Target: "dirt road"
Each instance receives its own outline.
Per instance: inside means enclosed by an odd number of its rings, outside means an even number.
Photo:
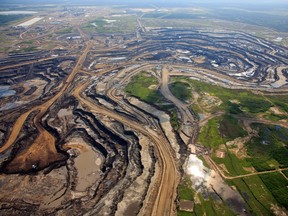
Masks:
[[[188,109],[187,105],[185,104],[174,96],[171,92],[168,86],[169,80],[169,72],[168,68],[164,66],[162,70],[162,77],[161,86],[160,90],[163,95],[176,106],[177,106],[181,114],[181,118],[183,122],[193,122],[194,120],[194,118],[191,113]]]
[[[53,97],[49,100],[43,104],[35,107],[20,116],[15,123],[13,127],[9,137],[7,141],[0,149],[0,153],[4,152],[6,150],[14,143],[20,132],[25,121],[31,112],[38,110],[40,111],[35,118],[34,123],[35,121],[37,129],[41,132],[45,131],[39,123],[42,116],[49,108],[63,93],[67,88],[77,73],[80,69],[83,63],[90,48],[90,45],[88,44],[79,59],[73,70],[69,75],[66,80],[61,90]]]
[[[160,167],[158,177],[158,185],[155,185],[155,190],[157,191],[154,203],[150,208],[151,214],[156,216],[161,215],[176,215],[176,207],[175,203],[177,186],[179,181],[180,176],[177,169],[174,158],[171,152],[169,144],[167,140],[148,127],[143,127],[138,123],[119,115],[113,111],[109,110],[97,105],[86,98],[81,94],[86,86],[79,86],[74,92],[74,96],[79,100],[79,102],[89,108],[92,112],[99,113],[114,119],[130,127],[139,132],[150,139],[154,143],[159,157],[158,162]]]
[[[216,163],[214,162],[210,156],[206,155],[203,156],[205,160],[212,169],[213,169],[218,173],[225,179],[227,179],[229,180],[241,178],[248,177],[256,175],[267,174],[269,173],[280,172],[287,170],[288,170],[288,168],[277,169],[273,170],[257,172],[246,174],[235,176],[226,176]]]

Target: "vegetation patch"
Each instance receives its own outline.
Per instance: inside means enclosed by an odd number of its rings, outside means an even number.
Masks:
[[[177,110],[173,104],[165,104],[166,100],[159,90],[154,88],[150,88],[151,86],[156,85],[156,86],[159,84],[157,78],[148,73],[144,71],[143,71],[133,76],[129,83],[125,88],[125,91],[128,95],[136,97],[143,101],[157,106],[162,110],[168,112],[170,116],[170,122],[174,130],[178,130],[180,125],[177,114]]]
[[[73,33],[73,28],[71,27],[67,28],[65,28],[58,31],[56,33],[60,35],[65,34]]]
[[[178,191],[179,199],[182,200],[188,200],[193,201],[194,199],[195,193],[192,188],[192,183],[188,176],[185,176],[181,183],[180,183],[178,187]]]
[[[240,114],[244,112],[240,109],[240,105],[235,103],[233,103],[229,101],[225,102],[227,103],[227,109],[228,113],[233,114]]]
[[[225,137],[225,141],[229,141],[235,139],[239,137],[242,137],[247,135],[247,132],[243,129],[243,125],[239,122],[239,120],[230,115],[224,115],[222,121],[221,119],[219,129],[222,136],[223,137]]]
[[[276,122],[280,120],[288,119],[287,115],[282,115],[271,113],[267,114],[269,115],[265,115],[265,118],[272,121]]]
[[[266,186],[270,191],[278,202],[282,205],[287,209],[288,209],[288,190],[287,185],[288,187],[288,182],[284,176],[277,172],[273,173],[271,173],[260,175],[260,177]]]
[[[267,210],[270,210],[269,206],[266,205],[267,203],[272,204],[276,204],[277,202],[269,190],[265,185],[261,179],[258,175],[253,175],[255,176],[251,176],[243,178],[243,180],[247,186],[251,189],[252,192],[254,197],[258,200],[258,202],[265,206],[266,206]]]
[[[199,135],[198,140],[202,145],[212,148],[217,149],[221,143],[222,144],[223,144],[238,137],[242,137],[247,135],[247,133],[243,128],[241,123],[231,115],[225,115],[223,116],[214,118],[208,121],[208,123],[203,127],[202,127]]]
[[[260,95],[255,94],[250,91],[229,89],[222,87],[190,79],[186,77],[174,77],[173,80],[174,82],[184,80],[189,83],[194,90],[200,94],[205,92],[220,99],[223,103],[216,107],[212,111],[224,110],[228,113],[233,114],[238,114],[243,113],[244,110],[247,113],[254,114],[268,111],[273,105],[268,99]],[[236,100],[240,103],[235,103],[231,102]]]
[[[279,99],[275,101],[275,106],[276,105],[282,109],[283,111],[288,112],[288,107],[287,103],[288,101],[286,102],[277,101],[283,99],[282,97],[280,98]],[[273,99],[275,100],[275,98]]]
[[[273,105],[270,102],[264,99],[258,98],[257,97],[251,98],[250,98],[245,97],[240,99],[241,103],[242,106],[250,112],[252,113],[256,113],[265,112],[269,110],[269,108]]]
[[[261,189],[265,188],[265,185],[263,185],[263,182],[259,181],[259,177],[254,177],[254,179],[249,179],[252,177],[249,177],[245,178],[240,178],[228,181],[230,183],[236,187],[242,196],[245,201],[247,205],[247,212],[253,212],[253,215],[270,215],[272,214],[270,208],[270,206],[267,206],[267,203],[261,200],[260,197],[264,198],[264,196],[266,197],[268,193],[268,197],[269,196],[271,200],[273,200],[273,196],[271,199],[271,193],[266,191],[267,193],[259,194],[264,191]],[[258,183],[257,187],[254,187],[254,183]],[[271,204],[274,202],[270,202]]]
[[[191,99],[191,92],[190,85],[187,83],[176,81],[178,82],[174,82],[169,86],[172,93],[175,97],[184,102],[185,102]]]
[[[212,196],[207,199],[205,199],[199,194],[198,196],[201,202],[201,205],[197,204],[194,209],[195,209],[195,215],[215,215],[220,216],[224,215],[225,216],[230,216],[235,215],[237,214],[233,213],[231,209],[223,203],[213,200]]]
[[[258,136],[253,138],[247,145],[248,155],[252,157],[248,158],[257,171],[262,171],[274,169],[280,167],[288,167],[288,150],[287,146],[288,140],[288,130],[279,126],[273,126],[261,124],[253,124],[253,128],[258,131]]]
[[[230,175],[234,176],[246,174],[248,173],[247,171],[242,168],[252,166],[244,159],[240,159],[234,154],[227,151],[227,156],[224,158],[217,158],[214,154],[213,156],[213,160],[218,164],[224,164],[228,171]]]
[[[208,121],[208,122],[205,126],[201,128],[200,133],[198,137],[198,142],[199,142],[204,146],[216,149],[220,146],[219,145],[224,143],[224,142],[220,133],[219,128],[220,117],[216,117]]]
[[[180,125],[178,117],[176,108],[173,105],[173,108],[168,109],[164,109],[164,110],[169,112],[170,116],[170,122],[172,126],[174,129],[175,130],[177,131],[179,129]]]
[[[178,211],[177,214],[179,216],[188,216],[195,215],[190,213],[191,212]]]
[[[132,96],[134,96],[146,102],[151,104],[155,104],[160,103],[164,101],[164,98],[158,90],[149,88],[151,85],[155,85],[159,84],[157,78],[144,71],[141,72],[132,77],[131,81],[129,83],[125,88],[126,93],[127,93]]]
[[[288,177],[288,170],[284,170],[286,171],[282,171],[283,174]]]
[[[29,52],[36,51],[38,47],[34,46],[30,46],[30,47],[23,48],[11,51],[11,53],[16,53]]]

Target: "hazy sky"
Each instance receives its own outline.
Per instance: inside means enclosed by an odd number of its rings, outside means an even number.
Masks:
[[[255,4],[270,3],[274,3],[272,4],[281,3],[288,3],[288,0],[176,0],[178,1],[172,0],[66,0],[66,2],[75,2],[79,3],[80,2],[84,3],[87,2],[91,3],[104,2],[117,2],[120,4],[130,2],[136,3],[138,2],[145,3],[145,2],[164,3],[166,2],[173,3],[215,3],[213,4],[222,3],[236,4],[243,3]],[[61,4],[65,2],[65,0],[64,1],[50,0],[1,0],[0,2],[23,3],[31,3],[29,2],[37,3],[41,3],[39,4],[45,3],[45,4],[53,2],[54,3],[56,2]]]
[[[0,3],[4,3],[29,4],[33,4],[37,3],[42,4],[60,3],[61,4],[66,3],[87,4],[107,3],[108,4],[127,4],[131,3],[134,5],[138,3],[142,5],[146,3],[149,4],[159,4],[164,5],[166,4],[171,5],[171,4],[175,5],[180,4],[180,5],[187,4],[194,4],[192,3],[201,4],[211,4],[215,5],[219,4],[220,5],[227,4],[231,5],[236,4],[240,5],[238,4],[245,5],[243,4],[252,5],[275,4],[273,5],[282,4],[287,4],[288,6],[288,0],[61,0],[63,1],[55,0],[0,0]]]

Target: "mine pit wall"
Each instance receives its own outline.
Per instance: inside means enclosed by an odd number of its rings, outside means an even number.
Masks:
[[[141,147],[140,156],[143,166],[143,171],[127,189],[123,195],[123,199],[118,203],[117,208],[115,215],[132,215],[130,216],[139,215],[143,215],[139,212],[144,209],[141,207],[145,206],[144,201],[147,200],[147,195],[150,184],[155,172],[156,160],[157,160],[154,152],[153,148],[149,142],[149,140],[147,144],[147,138],[140,136],[140,142]]]
[[[56,94],[59,86],[64,78],[68,75],[68,71],[63,71],[58,69],[55,65],[63,61],[70,60],[75,60],[75,58],[67,57],[61,59],[52,61],[46,61],[61,75],[49,78],[49,74],[46,76],[42,74],[42,70],[36,67],[41,66],[41,62],[34,64],[32,69],[34,74],[33,76],[39,77],[41,79],[46,81],[47,83],[44,90],[41,95],[39,95],[37,100],[31,101],[27,104],[21,105],[15,108],[5,111],[5,110],[0,112],[1,117],[5,122],[6,126],[7,124],[11,125],[16,120],[12,118],[18,118],[15,114],[12,115],[13,117],[6,120],[6,115],[15,112],[24,113],[30,109],[30,107],[36,106],[46,101]],[[5,85],[17,84],[30,78],[29,73],[27,76],[27,71],[31,71],[31,65],[29,66],[24,66],[20,69],[15,70],[11,69],[4,71],[0,76],[0,84]],[[2,145],[3,145],[8,135],[6,128],[6,138],[2,141]],[[47,90],[52,88],[54,90],[51,92]],[[17,99],[18,96],[16,95],[12,97]],[[45,61],[44,64],[45,66]]]
[[[86,95],[94,101],[96,101],[97,104],[102,105],[103,105],[99,100],[100,99],[104,100],[105,102],[106,103],[110,105],[109,107],[105,106],[108,108],[113,107],[113,110],[117,112],[119,114],[127,118],[140,123],[140,120],[135,115],[131,114],[124,109],[120,106],[119,106],[117,102],[114,101],[108,97],[104,95],[100,94],[91,94],[90,92],[86,94]],[[107,104],[103,104],[105,105]]]
[[[67,153],[58,148],[58,155],[51,155],[51,158],[42,160],[39,158],[29,158],[29,154],[26,159],[26,151],[33,151],[29,149],[34,145],[34,143],[38,138],[39,132],[35,125],[33,120],[38,113],[39,112],[35,111],[30,113],[23,126],[20,132],[20,136],[16,140],[11,154],[9,158],[2,164],[0,168],[1,172],[9,174],[14,173],[21,173],[23,174],[36,172],[45,168],[50,167],[50,169],[57,167],[62,166],[66,163],[63,163],[68,157]],[[35,154],[35,152],[31,152],[30,154]]]
[[[108,154],[105,148],[96,143],[94,138],[88,136],[85,128],[75,128],[70,131],[70,134],[66,134],[67,138],[75,136],[79,136],[84,137],[85,140],[93,146],[106,157],[107,155],[106,165],[108,162],[108,166],[101,168],[104,173],[101,182],[95,184],[96,188],[91,188],[93,196],[93,203],[100,203],[104,201],[106,196],[102,196],[107,192],[116,203],[109,206],[98,204],[92,208],[97,209],[101,212],[106,212],[115,213],[117,209],[117,203],[124,199],[124,191],[120,193],[115,193],[118,189],[116,188],[128,188],[134,181],[137,178],[143,174],[144,167],[141,162],[140,152],[142,147],[138,144],[139,140],[132,131],[124,129],[123,125],[117,125],[112,131],[101,123],[91,114],[77,108],[74,110],[74,114],[81,118],[90,118],[91,125],[93,124],[98,128],[96,133],[101,136],[102,139],[106,138],[113,142],[117,142],[118,147],[114,149],[116,154],[109,156],[111,153]],[[46,114],[43,121],[44,128],[57,137],[58,143],[65,142],[59,133],[54,132],[58,131],[48,124],[49,114]],[[70,174],[70,178],[77,178],[77,170],[73,169],[73,164],[68,163],[67,166]],[[152,166],[148,168],[146,166],[146,170],[149,169],[149,175],[146,176],[147,184],[145,187],[146,193],[148,189],[149,180],[153,174],[150,170],[153,169]],[[61,107],[58,107],[58,109],[68,106],[75,105],[73,100],[68,100],[67,104]],[[71,180],[71,190],[75,189],[76,180]],[[110,179],[110,181],[115,181],[115,184],[111,183],[107,186],[104,179]],[[142,205],[140,201],[137,205],[137,212],[139,212]],[[125,141],[121,134],[125,134],[128,140],[135,140],[133,141]],[[141,195],[143,200],[145,196],[145,190]],[[121,166],[117,165],[118,162],[126,164]],[[52,109],[50,112],[58,112]],[[101,143],[107,143],[104,139]],[[123,159],[117,159],[120,155]],[[123,149],[118,151],[116,149]],[[117,136],[116,133],[120,133]],[[115,144],[110,143],[114,146]],[[71,202],[70,204],[74,206]]]
[[[16,155],[23,151],[31,145],[38,135],[39,133],[34,123],[33,122],[34,117],[37,115],[37,112],[32,112],[27,118],[27,119],[20,132],[20,134],[15,141],[15,144],[13,145],[11,153],[7,159],[6,157],[4,161],[1,160],[0,168],[0,172],[9,174],[10,173],[17,173],[17,171],[25,173],[25,171],[21,170],[17,170],[17,168],[13,167],[10,169],[9,165]]]
[[[109,134],[109,137],[111,137],[111,134],[104,129],[103,127],[99,126],[100,125],[96,123],[94,121],[93,124],[95,123],[96,126],[97,124],[97,128],[98,127],[102,130],[103,130]],[[82,116],[86,116],[89,114],[82,111],[81,113],[80,110],[78,110],[74,113],[77,113],[78,112],[82,114]],[[101,188],[101,186],[100,184],[97,190],[100,188]],[[89,123],[89,127],[92,128],[92,127]],[[137,157],[138,158],[140,158],[139,154]],[[120,197],[119,203],[122,198]],[[133,160],[129,160],[127,161],[131,161]],[[124,132],[120,133],[123,134],[123,133]],[[123,194],[122,197],[124,196]],[[146,185],[148,186],[148,184]],[[148,187],[147,188],[148,191]],[[87,125],[87,122],[86,123]],[[124,133],[125,135],[125,132]],[[97,198],[97,195],[96,196]]]
[[[198,51],[195,48],[203,50],[202,54],[209,57],[209,54],[213,60],[219,53],[215,55],[215,51],[207,49],[201,47],[201,43],[196,45],[191,48],[191,44],[195,44],[192,39],[199,38],[197,39],[205,41],[205,46],[208,42],[212,46],[224,49],[227,49],[227,46],[221,45],[221,41],[230,44],[229,47],[232,47],[232,51],[235,51],[243,56],[238,56],[230,52],[226,52],[220,51],[227,59],[234,55],[234,59],[238,59],[245,62],[245,66],[246,70],[248,65],[251,69],[252,65],[244,59],[249,59],[255,63],[256,67],[252,76],[248,77],[242,77],[241,79],[257,80],[257,83],[263,82],[265,80],[262,75],[263,73],[265,78],[265,71],[262,66],[273,64],[283,64],[283,58],[275,55],[270,55],[269,53],[273,49],[282,51],[281,47],[269,43],[270,46],[266,45],[261,45],[255,38],[247,39],[250,35],[242,34],[237,34],[231,33],[232,37],[215,37],[199,32],[195,35],[186,37],[184,31],[180,31],[181,39],[177,36],[171,38],[171,34],[163,35],[162,40],[154,37],[155,41],[159,41],[161,45],[165,47],[164,50],[168,48],[174,50],[176,46],[172,46],[170,41],[168,40],[172,39],[179,43],[176,48],[182,49],[189,50],[194,53]],[[247,43],[251,46],[253,45],[258,47],[267,51],[265,54],[261,53],[254,49],[253,50],[243,47],[239,47],[232,44],[235,39],[239,40],[239,36],[245,43]],[[157,47],[151,43],[146,45],[142,44],[140,52],[145,51],[153,52],[163,50],[159,46]],[[226,74],[229,72],[222,67],[218,69],[213,67],[209,64],[203,65],[204,66],[211,69],[216,70],[221,73]],[[175,33],[179,31],[175,30],[170,30]],[[222,62],[224,64],[221,59],[218,59],[220,63]],[[238,71],[239,72],[246,72],[244,71]],[[273,58],[273,63],[272,60],[272,56]]]
[[[44,51],[38,51],[40,52],[27,53],[29,52],[14,54],[9,54],[8,57],[0,60],[0,67],[11,66],[16,64],[23,63],[27,61],[36,60],[46,57],[48,57],[50,54],[50,52]]]
[[[63,134],[63,131],[65,131],[62,124],[57,124],[53,126],[50,122],[52,118],[57,119],[59,122],[60,120],[58,114],[61,109],[70,108],[74,111],[78,105],[78,103],[73,96],[66,97],[64,96],[62,97],[61,97],[55,105],[52,105],[48,111],[43,115],[42,122],[43,127],[55,137],[56,141],[56,145],[59,145],[59,142],[64,139],[66,134]],[[73,127],[72,125],[68,125],[68,130],[72,129]],[[59,131],[55,128],[61,128],[61,130]],[[73,117],[74,121],[75,123],[75,117]],[[52,121],[55,122],[55,121],[56,120]]]
[[[103,186],[99,185],[95,198],[98,199],[96,206],[92,207],[95,209],[90,213],[97,212],[101,212],[104,214],[114,214],[117,208],[117,204],[123,197],[123,193],[124,193],[123,189],[127,188],[142,172],[143,166],[139,160],[141,159],[140,155],[140,151],[141,147],[139,146],[138,141],[135,136],[133,132],[126,132],[122,130],[120,132],[116,132],[115,129],[119,129],[119,125],[111,131],[111,127],[109,130],[98,122],[97,127],[102,131],[109,134],[108,138],[114,137],[112,138],[113,142],[117,139],[117,143],[120,142],[122,146],[125,145],[128,147],[127,151],[122,151],[113,156],[113,164],[114,169],[109,173],[107,175],[107,179],[110,179],[110,181],[116,180],[115,184],[111,183],[109,187],[105,189],[108,193],[103,197],[99,197],[98,193],[99,193],[104,189]],[[129,141],[130,145],[119,136],[123,133],[127,135],[128,133],[128,138],[135,141]],[[117,165],[120,161],[117,162],[117,157],[124,157],[126,165],[125,166],[121,165],[121,166]],[[107,200],[107,196],[109,196],[109,200],[114,201],[110,203],[104,205],[100,204]],[[122,190],[116,189],[118,188],[122,188]],[[118,174],[113,173],[116,171]],[[117,136],[116,133],[120,133]]]

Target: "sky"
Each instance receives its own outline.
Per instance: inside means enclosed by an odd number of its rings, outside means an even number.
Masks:
[[[65,0],[67,1],[66,2],[77,3],[88,3],[90,4],[103,2],[110,3],[110,2],[114,4],[115,3],[121,4],[134,3],[134,4],[137,2],[141,3],[145,3],[166,4],[164,3],[171,4],[175,4],[179,3],[183,4],[198,3],[209,4],[207,3],[220,4],[224,4],[222,3],[229,4],[258,4],[260,5],[265,3],[266,4],[288,4],[288,0],[176,0],[178,1],[172,0]],[[3,3],[15,3],[19,4],[24,3],[22,4],[37,3],[41,4],[58,3],[64,3],[65,1],[53,0],[1,0],[0,2]]]

